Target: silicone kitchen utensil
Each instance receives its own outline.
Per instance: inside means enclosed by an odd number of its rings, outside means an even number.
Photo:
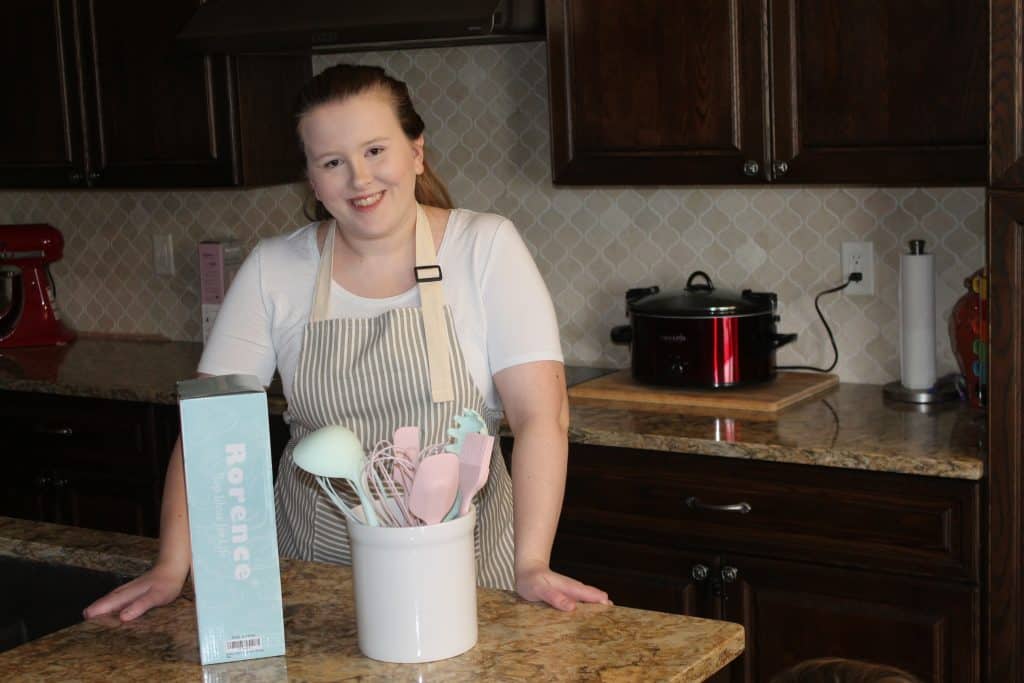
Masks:
[[[456,426],[447,430],[448,435],[454,440],[446,446],[446,450],[452,453],[459,454],[466,435],[470,433],[488,434],[486,423],[480,414],[471,409],[464,409],[462,414],[455,416],[454,419]]]
[[[494,439],[492,436],[475,433],[466,434],[459,457],[459,494],[461,501],[458,516],[465,515],[469,510],[473,497],[484,485],[488,478],[490,461]]]
[[[394,456],[403,457],[412,464],[414,469],[419,457],[420,447],[420,441],[419,428],[415,426],[405,426],[395,430],[393,438]],[[403,468],[395,472],[395,481],[401,485],[407,490],[411,484],[412,478],[405,479],[406,470]]]
[[[378,505],[379,516],[384,526],[415,526],[418,522],[408,509],[407,502],[407,488],[398,484],[399,480],[412,482],[416,466],[402,455],[397,455],[393,446],[385,441],[377,445],[370,455],[363,472],[363,484]]]
[[[459,459],[454,453],[443,452],[421,460],[417,468],[408,499],[409,510],[428,525],[439,523],[451,508],[459,487]]]
[[[316,476],[318,483],[336,506],[351,519],[352,515],[351,511],[334,489],[329,479],[338,478],[347,480],[360,500],[366,514],[366,523],[372,526],[379,526],[379,521],[369,497],[366,493],[361,482],[363,466],[366,458],[361,444],[355,434],[346,428],[339,425],[330,425],[310,433],[297,444],[293,452],[293,458],[297,466]]]

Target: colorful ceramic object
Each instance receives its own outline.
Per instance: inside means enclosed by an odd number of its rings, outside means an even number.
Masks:
[[[953,306],[949,320],[949,330],[951,347],[956,358],[965,383],[967,398],[974,408],[984,408],[986,402],[988,339],[988,316],[987,277],[984,269],[980,269],[963,281],[967,290]]]

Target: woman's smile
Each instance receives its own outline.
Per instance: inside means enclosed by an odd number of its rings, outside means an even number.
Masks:
[[[381,191],[370,195],[364,195],[350,200],[350,204],[357,210],[362,211],[367,211],[371,210],[377,206],[383,198],[385,191]]]

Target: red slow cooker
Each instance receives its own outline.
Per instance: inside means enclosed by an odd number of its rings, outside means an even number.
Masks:
[[[797,334],[781,334],[776,331],[777,296],[773,293],[744,290],[740,293],[715,287],[707,274],[697,270],[688,279],[684,291],[663,292],[657,287],[631,289],[626,292],[627,313],[632,324],[613,328],[611,334],[613,342],[631,345],[632,374],[637,383],[690,388],[722,388],[762,383],[775,378],[776,349],[796,339]]]

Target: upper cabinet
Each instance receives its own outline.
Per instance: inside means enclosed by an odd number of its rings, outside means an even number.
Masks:
[[[1019,2],[1011,0],[992,0],[991,65],[991,107],[990,114],[989,183],[993,188],[1008,189],[1024,189],[1024,124],[1020,115],[1024,109],[1024,61],[1021,56],[1024,49],[1024,9]]]
[[[309,57],[208,57],[186,54],[176,47],[175,36],[202,0],[166,0],[145,4],[130,0],[8,0],[0,6],[0,76],[10,101],[0,114],[0,187],[221,187],[270,184],[298,180],[301,171],[290,110],[294,94],[312,71]]]
[[[547,0],[547,19],[554,183],[563,184],[746,184],[763,182],[938,185],[984,184],[986,175],[987,63],[988,10],[986,0],[770,0],[634,0]]]

